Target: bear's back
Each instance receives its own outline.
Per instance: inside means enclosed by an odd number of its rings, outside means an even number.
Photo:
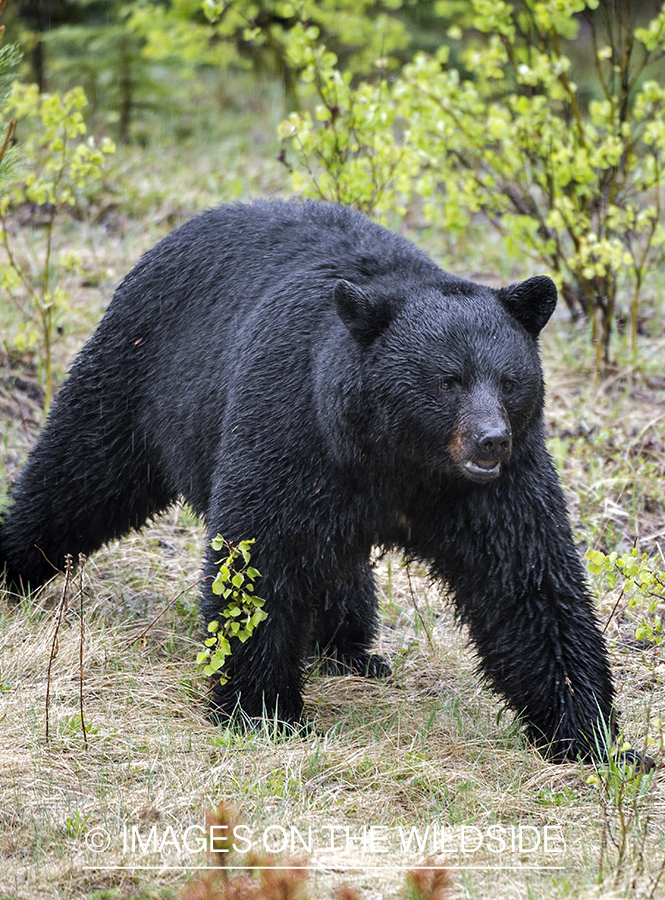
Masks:
[[[248,204],[225,205],[204,212],[174,231],[144,256],[130,277],[149,264],[163,277],[166,269],[182,271],[196,264],[219,282],[229,266],[233,267],[234,284],[246,279],[253,293],[262,293],[270,280],[285,273],[319,274],[365,283],[381,277],[459,281],[453,276],[447,276],[421,251],[408,240],[369,220],[355,210],[320,201],[303,201],[258,200]]]

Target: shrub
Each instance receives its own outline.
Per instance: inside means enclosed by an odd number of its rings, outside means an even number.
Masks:
[[[57,217],[64,209],[75,205],[97,188],[107,156],[115,150],[112,140],[105,139],[97,146],[92,138],[84,139],[86,128],[81,111],[88,102],[80,86],[64,94],[40,94],[36,85],[25,86],[16,83],[7,103],[20,131],[19,138],[21,162],[9,184],[9,190],[0,200],[0,238],[6,263],[0,271],[0,286],[11,297],[22,318],[17,342],[24,348],[39,346],[45,387],[44,408],[49,409],[52,389],[52,344],[58,313],[68,303],[68,296],[61,283],[62,273],[81,265],[75,253],[69,250],[56,261],[53,254],[54,225]],[[18,253],[8,221],[9,210],[23,204],[31,204],[42,209],[45,217],[43,235],[35,255]]]
[[[429,223],[460,233],[481,213],[504,237],[508,252],[518,259],[527,254],[552,273],[573,316],[588,315],[597,347],[597,368],[609,360],[610,336],[625,305],[629,314],[632,351],[636,357],[639,303],[647,273],[664,262],[663,191],[665,85],[655,78],[646,79],[647,69],[665,50],[665,11],[661,11],[645,28],[635,28],[631,0],[599,6],[598,0],[525,0],[515,3],[469,0],[469,30],[449,29],[450,42],[431,57],[420,53],[395,80],[352,87],[349,78],[335,67],[335,59],[318,45],[316,29],[304,27],[290,31],[290,56],[317,97],[314,113],[292,114],[281,127],[281,136],[291,143],[298,164],[294,185],[308,195],[349,202],[371,214],[419,200]],[[591,51],[594,73],[587,82],[587,99],[581,97],[570,50],[581,32]],[[453,63],[450,46],[459,50]]]

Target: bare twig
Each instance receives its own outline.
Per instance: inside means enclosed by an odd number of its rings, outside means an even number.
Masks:
[[[412,602],[427,637],[428,642],[432,650],[434,649],[434,645],[430,630],[421,612],[416,599],[416,595],[412,584],[411,577],[410,568],[407,562],[405,568]]]
[[[14,131],[15,125],[15,120],[11,119],[8,124],[4,139],[2,145],[0,145],[0,164],[4,158],[6,153],[12,136]]]
[[[201,585],[205,580],[210,580],[213,576],[209,575],[189,584],[166,604],[161,610],[137,636],[132,638],[123,645],[122,650],[127,649],[134,644],[143,638],[152,627],[179,598],[185,593],[192,588]]]
[[[67,554],[65,558],[65,578],[53,637],[47,671],[47,684],[45,706],[45,730],[46,742],[49,743],[49,715],[51,676],[52,665],[58,653],[58,636],[63,614],[67,601],[69,585],[71,580],[73,569],[73,562],[71,554]]]
[[[81,727],[86,751],[88,747],[87,735],[84,716],[83,697],[83,679],[84,675],[83,662],[85,633],[83,601],[84,591],[83,570],[86,559],[85,554],[79,553],[78,559],[79,575],[79,596],[80,628],[79,663],[79,670],[80,674],[79,685],[79,700]]]

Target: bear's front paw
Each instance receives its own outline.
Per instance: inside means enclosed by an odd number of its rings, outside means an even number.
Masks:
[[[642,754],[632,748],[624,751],[619,750],[617,754],[617,761],[622,768],[630,766],[635,768],[635,774],[647,774],[653,770],[656,766],[655,760],[645,754]]]
[[[609,745],[607,740],[594,741],[593,745],[584,737],[580,735],[574,739],[559,739],[552,742],[546,742],[542,737],[534,739],[527,730],[527,735],[552,762],[559,763],[566,763],[578,761],[595,765],[607,766],[610,760],[617,766],[621,768],[634,767],[636,774],[646,774],[652,771],[656,766],[655,761],[650,757],[637,751],[632,748],[622,749],[614,737]]]

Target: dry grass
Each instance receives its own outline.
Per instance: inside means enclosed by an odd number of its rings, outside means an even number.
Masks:
[[[414,567],[409,578],[396,558],[377,559],[384,621],[378,649],[389,658],[395,674],[388,682],[311,676],[305,689],[310,730],[286,736],[270,728],[246,735],[212,725],[205,716],[207,686],[194,665],[198,639],[195,586],[202,534],[185,509],[175,509],[141,534],[107,547],[86,564],[83,658],[83,693],[87,746],[83,738],[79,714],[80,625],[75,580],[51,671],[50,742],[45,741],[45,702],[48,666],[63,579],[16,607],[0,593],[0,898],[165,898],[179,896],[191,873],[208,859],[197,840],[207,812],[223,801],[235,803],[256,841],[293,834],[285,853],[300,855],[323,870],[311,872],[311,894],[324,899],[346,882],[367,900],[403,896],[404,870],[432,856],[432,845],[404,850],[398,829],[444,828],[444,837],[454,842],[445,860],[452,867],[455,898],[637,898],[665,896],[665,795],[659,770],[636,800],[628,788],[618,804],[586,780],[591,771],[575,765],[553,766],[523,743],[510,713],[476,681],[473,659],[444,599]],[[563,474],[574,526],[581,539],[611,550],[637,541],[657,554],[665,525],[665,385],[659,370],[665,351],[662,332],[644,340],[642,367],[621,365],[609,379],[595,385],[584,366],[583,344],[558,324],[546,340],[551,447]],[[665,719],[664,665],[659,651],[636,644],[630,610],[622,606],[607,628],[625,730],[640,746],[658,714]],[[39,387],[22,360],[5,361],[0,389],[0,472],[6,481],[14,477],[39,427]],[[566,843],[562,853],[490,851],[486,842],[491,825],[542,839],[546,825]],[[94,239],[100,265],[127,253],[127,231]],[[469,839],[481,833],[485,844],[476,852],[461,853],[462,827]],[[152,829],[159,846],[131,847],[132,827],[145,843]],[[179,600],[136,642],[154,616],[179,594]],[[601,616],[610,616],[616,597],[599,596]],[[305,853],[298,837],[313,832],[311,853]],[[68,357],[82,340],[78,332],[65,344]],[[330,826],[338,829],[335,851],[329,849]],[[184,833],[193,826],[191,848],[184,846]],[[96,853],[95,840],[109,843]]]
[[[412,576],[424,625],[414,608],[406,575],[392,559],[389,579],[386,559],[377,564],[384,591],[385,623],[379,647],[393,662],[395,677],[385,683],[356,678],[311,678],[305,691],[312,732],[283,737],[269,729],[246,736],[212,726],[205,716],[205,684],[194,668],[194,589],[185,594],[181,612],[169,611],[137,646],[128,644],[163,605],[195,578],[199,527],[175,522],[173,515],[139,537],[104,550],[88,568],[83,690],[88,743],[85,747],[78,718],[80,629],[74,601],[62,627],[51,679],[50,742],[45,741],[46,678],[62,578],[33,602],[3,609],[0,644],[3,743],[0,752],[0,806],[4,826],[0,831],[0,895],[15,898],[91,896],[97,898],[175,896],[187,877],[165,866],[205,866],[206,856],[174,845],[189,826],[203,825],[205,811],[226,800],[237,804],[258,840],[274,825],[314,834],[310,863],[327,869],[312,875],[317,896],[326,896],[343,882],[352,883],[364,898],[396,897],[405,874],[385,866],[411,867],[431,855],[431,847],[402,852],[398,828],[445,826],[449,839],[459,843],[462,826],[528,826],[526,837],[548,825],[566,840],[563,856],[504,852],[498,859],[504,866],[563,864],[563,870],[455,870],[456,897],[489,897],[612,896],[591,888],[598,871],[606,811],[615,834],[619,816],[585,780],[589,770],[549,764],[521,742],[508,714],[497,720],[501,705],[478,685],[470,656],[446,606],[417,573]],[[634,880],[644,893],[620,892],[616,896],[646,896],[664,853],[665,802],[658,774],[641,812],[650,822],[628,823],[629,850],[618,879],[622,890]],[[620,699],[631,735],[645,728],[645,706],[662,709],[662,676],[646,676],[635,647],[614,651],[615,663],[629,661],[630,675],[619,680]],[[153,824],[162,852],[123,852],[123,831],[135,826],[145,841]],[[486,850],[447,857],[452,866],[496,866],[498,857]],[[369,856],[362,846],[363,828],[380,826],[379,849],[390,851]],[[348,827],[351,841],[339,830],[336,852],[327,852],[330,825]],[[108,835],[109,847],[95,854],[85,842],[95,839],[98,828]],[[165,568],[162,557],[165,534],[179,550]],[[610,848],[606,868],[609,886],[613,886],[617,853]],[[140,864],[157,870],[103,869]],[[298,839],[287,851],[303,851]]]

